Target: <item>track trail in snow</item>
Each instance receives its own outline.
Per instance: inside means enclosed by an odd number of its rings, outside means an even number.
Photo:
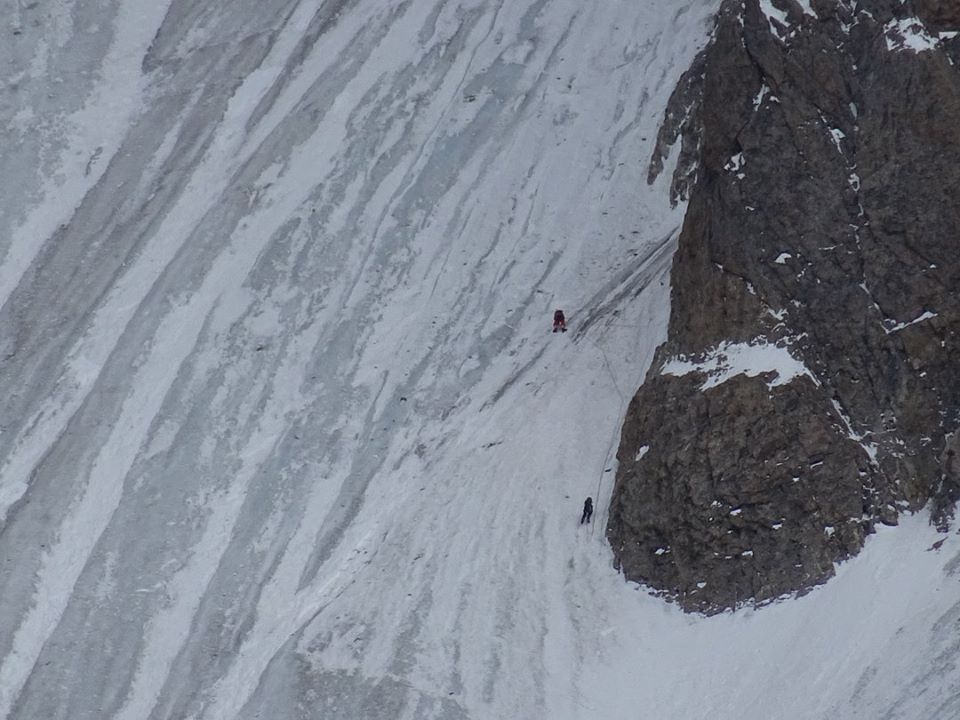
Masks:
[[[441,0],[171,0],[17,6],[14,40],[0,48],[3,78],[19,100],[0,105],[9,140],[0,156],[0,384],[0,718],[98,720],[633,718],[769,717],[770,705],[744,706],[741,677],[779,689],[784,684],[755,673],[797,643],[822,660],[830,633],[801,634],[795,619],[824,613],[816,592],[802,608],[697,622],[625,585],[612,570],[603,528],[621,415],[665,333],[671,255],[684,208],[667,208],[665,185],[646,186],[646,165],[668,95],[707,37],[715,0],[612,2]],[[912,555],[926,540],[920,527],[901,551],[924,583],[946,583],[939,559]],[[924,600],[914,597],[876,610],[891,628]],[[566,308],[572,332],[556,337],[548,331],[554,307]],[[594,528],[577,526],[584,496],[595,492]],[[881,642],[899,642],[883,635],[845,663],[876,660]],[[760,661],[749,634],[775,638]],[[848,697],[842,685],[821,704],[838,708]],[[898,577],[882,563],[872,577]],[[806,695],[783,691],[799,709]]]

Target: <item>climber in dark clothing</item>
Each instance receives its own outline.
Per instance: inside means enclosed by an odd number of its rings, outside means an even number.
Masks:
[[[589,497],[584,501],[583,513],[581,519],[580,524],[589,523],[593,512],[593,502],[591,497]]]
[[[553,331],[555,334],[558,330],[563,332],[567,331],[564,313],[561,309],[557,309],[554,314],[553,323]]]

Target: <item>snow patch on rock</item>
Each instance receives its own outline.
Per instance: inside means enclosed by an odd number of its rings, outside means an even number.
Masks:
[[[762,105],[763,101],[766,96],[770,91],[768,86],[765,82],[761,87],[754,99],[753,106],[755,111],[759,109]]]
[[[669,361],[661,368],[661,373],[666,375],[683,376],[692,372],[704,373],[708,377],[699,389],[704,391],[717,386],[739,375],[752,377],[771,372],[775,373],[775,377],[768,381],[768,387],[772,388],[781,385],[786,384],[801,376],[809,377],[816,385],[820,384],[812,373],[802,362],[791,355],[787,347],[760,340],[752,343],[736,343],[726,342],[708,352],[705,358],[699,361],[680,357]]]
[[[760,0],[760,6],[761,12],[767,17],[771,32],[778,37],[783,38],[789,34],[788,30],[790,26],[787,13],[774,6],[771,0]]]
[[[894,52],[912,52],[916,53],[937,50],[939,39],[930,35],[919,18],[906,18],[898,20],[892,20],[884,26],[884,34],[888,51]]]
[[[937,313],[930,311],[926,311],[911,321],[897,323],[897,324],[889,328],[884,328],[886,334],[892,334],[912,325],[937,317]]]
[[[810,0],[797,0],[798,5],[801,7],[803,14],[814,18],[819,20],[819,17],[813,9],[810,4]]]
[[[741,171],[745,163],[745,160],[742,152],[732,155],[724,167],[725,170],[736,173],[737,179],[742,179],[746,176]]]

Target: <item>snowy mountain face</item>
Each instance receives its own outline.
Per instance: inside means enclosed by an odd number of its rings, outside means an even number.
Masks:
[[[663,12],[657,3],[522,2],[129,2],[19,5],[5,17],[0,290],[2,513],[0,600],[0,718],[564,717],[578,644],[578,610],[566,591],[570,543],[578,539],[608,574],[601,533],[577,532],[579,503],[604,487],[624,403],[664,331],[667,266],[682,212],[666,206],[663,189],[644,189],[645,166],[667,97],[709,33],[713,2],[692,1]],[[567,310],[571,333],[549,334],[556,307]]]
[[[960,207],[953,197],[960,158],[960,10],[956,3],[846,2],[753,2],[723,3],[714,40],[681,84],[669,107],[660,145],[680,135],[688,148],[674,181],[674,193],[691,198],[675,261],[669,335],[630,410],[619,455],[621,461],[609,533],[626,575],[669,593],[687,607],[710,612],[807,588],[834,575],[834,562],[857,553],[878,522],[895,524],[900,513],[931,506],[934,521],[945,529],[960,491],[960,364],[960,262]]]
[[[420,1],[118,1],[6,5],[3,13],[0,179],[0,719],[133,720],[608,718],[907,718],[956,716],[957,551],[952,535],[930,553],[936,534],[918,517],[876,535],[829,585],[790,603],[707,618],[686,615],[618,576],[604,533],[623,414],[667,332],[671,260],[686,208],[669,206],[669,173],[648,187],[647,166],[670,95],[714,28],[715,2]],[[554,309],[566,310],[570,333],[549,333]],[[597,501],[593,525],[577,525],[585,496]]]

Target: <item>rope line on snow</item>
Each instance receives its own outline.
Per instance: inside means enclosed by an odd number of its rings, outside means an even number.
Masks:
[[[629,401],[619,385],[606,351],[591,337],[587,334],[594,324],[606,312],[601,309],[600,315],[588,316],[587,323],[575,332],[574,341],[582,336],[587,338],[601,354],[606,368],[614,388],[621,400],[620,410],[618,414],[618,421],[614,426],[605,456],[603,457],[598,478],[594,506],[594,514],[597,514],[597,507],[602,489],[603,478],[615,444],[621,429],[620,423],[624,417]],[[634,270],[620,282],[620,287],[630,284],[631,279],[644,270],[654,261],[659,259],[660,254],[667,245],[675,240],[679,227],[670,231],[652,250],[639,260]],[[631,289],[633,297],[637,297],[648,288],[650,283],[659,273],[654,273],[651,277],[637,278],[642,284]],[[608,320],[603,326],[610,327],[641,327],[642,323],[614,322]],[[616,303],[623,299],[622,293],[618,293],[608,302]],[[590,522],[589,536],[594,536],[593,521]],[[642,380],[642,375],[634,386],[638,388]]]
[[[599,500],[606,467],[611,458],[611,454],[621,429],[620,423],[624,419],[629,400],[620,387],[606,351],[589,335],[583,334],[600,353],[613,386],[621,401],[619,412],[617,416],[618,420],[614,425],[609,444],[601,465],[597,483],[594,508],[596,513],[597,504]],[[641,323],[617,323],[607,322],[605,326],[641,327]],[[639,387],[643,379],[642,376],[635,382],[634,387]],[[637,291],[641,292],[646,289],[650,280]],[[592,538],[593,535],[592,521],[589,533]],[[666,243],[662,243],[657,249],[659,249]]]
[[[625,395],[620,388],[606,352],[602,347],[591,338],[587,338],[600,352],[614,388],[621,399],[620,411],[617,417],[622,418],[628,402]],[[602,486],[603,478],[620,429],[618,424],[614,424],[613,429],[606,453],[602,459],[597,484],[595,506],[599,503]],[[594,524],[591,520],[589,534],[592,538],[594,534]]]

